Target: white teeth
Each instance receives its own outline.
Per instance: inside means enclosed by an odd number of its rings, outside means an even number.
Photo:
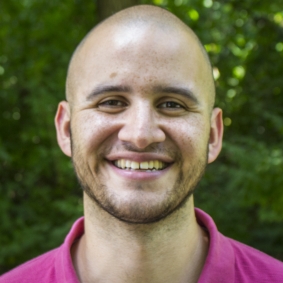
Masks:
[[[159,169],[159,162],[160,161],[156,160],[154,162],[154,167],[155,169]]]
[[[131,166],[131,169],[139,169],[139,163],[137,162],[132,161],[131,164],[130,168]]]
[[[126,168],[126,161],[123,159],[119,160],[121,161],[121,167],[119,168],[124,168],[122,169]],[[119,166],[118,165],[118,167],[119,167]]]
[[[139,162],[122,159],[121,159],[114,161],[115,166],[122,169],[127,169],[138,170],[138,169],[150,171],[154,171],[163,169],[167,165],[163,162],[158,160],[144,161],[139,163]]]
[[[149,167],[149,162],[141,162],[139,167],[141,168],[139,169],[148,169]]]
[[[128,168],[132,167],[131,166],[131,161],[127,160],[126,161],[125,167],[126,166]]]

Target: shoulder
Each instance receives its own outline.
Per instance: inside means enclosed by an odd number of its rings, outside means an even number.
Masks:
[[[73,266],[70,252],[72,244],[84,233],[84,218],[79,218],[73,225],[70,231],[66,237],[63,244],[57,248],[46,253],[23,264],[19,266],[5,274],[0,277],[0,283],[53,283],[57,282],[64,283],[62,282],[71,283],[79,283]]]
[[[196,217],[199,225],[205,228],[209,234],[210,241],[208,254],[199,283],[218,283],[223,282],[246,283],[283,283],[283,262],[280,261],[260,251],[225,236],[219,232],[212,218],[207,214],[199,209],[195,209]]]
[[[280,261],[262,252],[244,244],[229,238],[225,238],[229,241],[234,252],[235,266],[235,274],[237,279],[239,280],[235,282],[271,282],[276,283],[283,282],[283,262]]]
[[[0,283],[36,283],[34,282],[48,283],[55,282],[55,261],[57,254],[58,248],[46,253],[27,262],[23,264],[8,272],[0,277]]]

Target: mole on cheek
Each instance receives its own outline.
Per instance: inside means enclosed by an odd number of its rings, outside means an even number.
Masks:
[[[114,74],[113,72],[110,76],[110,78],[113,78],[118,75],[117,74],[116,71]]]

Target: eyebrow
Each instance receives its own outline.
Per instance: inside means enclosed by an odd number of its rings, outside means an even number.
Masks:
[[[154,86],[150,92],[157,93],[178,94],[192,101],[197,104],[199,104],[199,102],[197,98],[190,89],[182,87],[168,86]],[[91,100],[96,96],[105,93],[109,93],[114,92],[112,93],[122,92],[127,93],[132,92],[132,88],[126,85],[100,85],[102,86],[98,86],[91,91],[91,93],[87,96],[87,100]]]
[[[91,100],[96,96],[104,93],[108,93],[115,92],[115,93],[120,92],[130,92],[133,90],[128,86],[122,86],[116,85],[118,86],[106,85],[101,85],[103,86],[99,86],[93,89],[89,95],[87,96],[87,100]]]

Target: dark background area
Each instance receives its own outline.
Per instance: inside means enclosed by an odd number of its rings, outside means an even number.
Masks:
[[[139,3],[154,4],[170,10],[195,30],[208,51],[214,69],[217,91],[216,105],[224,110],[225,133],[223,150],[217,161],[210,165],[195,194],[196,205],[211,214],[222,233],[259,249],[283,261],[283,80],[283,8],[281,0],[268,1],[248,0],[241,1],[183,0],[126,1],[38,0],[10,0],[0,2],[0,274],[25,261],[61,244],[73,221],[83,214],[81,190],[74,176],[71,162],[60,151],[57,145],[53,120],[58,102],[64,99],[64,86],[68,62],[76,46],[88,31],[100,20],[124,7]]]

